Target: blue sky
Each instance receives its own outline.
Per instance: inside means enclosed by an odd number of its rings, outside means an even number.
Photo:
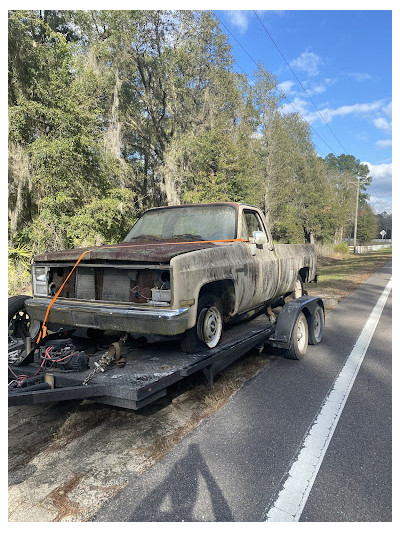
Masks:
[[[369,189],[371,204],[376,213],[392,211],[392,17],[391,11],[363,10],[343,11],[333,10],[315,11],[311,10],[295,11],[257,11],[258,15],[285,58],[286,63],[257,18],[253,11],[237,10],[219,10],[214,12],[255,61],[261,61],[268,70],[275,74],[287,98],[313,127],[312,136],[317,152],[323,157],[332,151],[337,155],[344,153],[352,154],[363,163],[367,163],[374,180]],[[251,76],[255,68],[253,62],[222,25],[222,31],[228,35],[237,64]],[[325,123],[292,72],[288,63],[324,118]],[[235,69],[240,73],[240,68],[236,64]],[[286,108],[293,110],[286,101]]]

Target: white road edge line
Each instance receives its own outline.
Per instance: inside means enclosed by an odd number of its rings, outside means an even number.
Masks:
[[[269,522],[295,522],[299,520],[327,450],[348,397],[376,328],[392,287],[392,277],[387,284],[365,324],[357,341],[347,359],[330,392],[325,399],[321,409],[312,424],[311,428],[303,440],[303,446],[291,466],[286,480],[274,503],[264,512],[264,521]]]

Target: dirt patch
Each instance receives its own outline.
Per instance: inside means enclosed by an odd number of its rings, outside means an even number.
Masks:
[[[19,483],[18,476],[13,474],[23,467],[53,440],[56,433],[68,418],[73,410],[78,406],[80,402],[69,402],[68,404],[64,403],[52,404],[37,406],[23,406],[10,408],[8,414],[8,441],[9,449],[8,456],[9,484]]]
[[[70,516],[79,516],[81,513],[81,508],[80,504],[71,500],[69,496],[71,492],[75,489],[82,479],[82,475],[75,474],[63,484],[52,491],[48,497],[58,512],[53,521],[60,521],[64,518]]]

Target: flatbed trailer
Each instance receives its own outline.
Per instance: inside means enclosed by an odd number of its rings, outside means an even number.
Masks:
[[[268,344],[281,349],[292,359],[297,359],[296,343],[299,342],[297,329],[298,319],[301,314],[306,316],[308,328],[307,336],[309,344],[317,344],[322,338],[324,307],[322,299],[317,297],[302,296],[283,305],[274,316],[263,313],[255,318],[236,324],[228,325],[225,329],[222,341],[214,348],[192,354],[184,353],[180,350],[178,342],[149,343],[144,347],[138,347],[131,343],[122,344],[120,356],[124,359],[124,366],[118,366],[118,361],[114,360],[109,366],[97,372],[93,370],[96,366],[80,371],[41,367],[38,363],[23,363],[15,356],[18,352],[17,344],[9,346],[9,353],[13,353],[13,362],[9,363],[9,382],[16,382],[9,389],[9,406],[25,405],[79,399],[89,399],[101,403],[136,410],[166,395],[168,387],[187,377],[199,372],[203,373],[209,385],[213,383],[214,376],[248,352],[264,344]],[[90,354],[89,360],[98,361],[105,349]],[[27,377],[25,386],[17,386],[17,378],[22,375]],[[315,318],[317,314],[320,318],[317,325]],[[19,351],[23,347],[20,342]]]

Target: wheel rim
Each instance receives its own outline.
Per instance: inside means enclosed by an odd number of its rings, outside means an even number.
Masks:
[[[296,298],[300,298],[302,295],[302,284],[300,279],[297,279],[296,281],[294,293],[294,297]]]
[[[322,312],[320,308],[318,308],[315,313],[314,318],[314,335],[317,340],[319,339],[321,334],[322,328],[322,320],[323,322]]]
[[[205,312],[203,320],[202,329],[203,342],[210,348],[215,347],[218,343],[221,335],[222,329],[222,319],[221,315],[219,311],[216,307],[209,307]]]
[[[38,334],[40,327],[40,322],[35,320],[31,321],[29,314],[25,310],[21,309],[15,313],[9,322],[8,335],[10,339],[22,339],[24,340],[28,337],[34,338]]]
[[[304,320],[299,320],[298,322],[296,335],[297,345],[300,352],[303,352],[306,346],[307,341],[306,332],[306,328],[307,326]]]

